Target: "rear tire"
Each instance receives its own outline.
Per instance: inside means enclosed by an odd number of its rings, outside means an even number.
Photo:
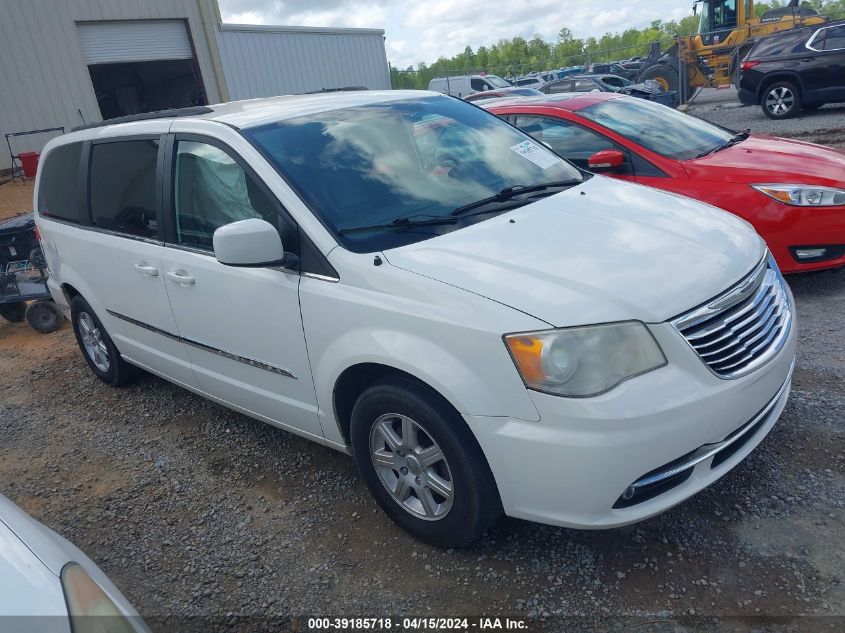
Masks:
[[[762,91],[761,106],[764,114],[769,118],[775,120],[781,120],[793,117],[801,110],[802,105],[799,91],[795,85],[788,81],[779,81],[768,86]]]
[[[10,322],[20,322],[24,320],[25,316],[26,306],[26,302],[16,302],[14,303],[10,303],[0,304],[0,315],[6,320]]]
[[[82,354],[94,374],[103,382],[114,387],[121,386],[130,382],[134,375],[132,366],[125,362],[99,319],[90,306],[81,296],[77,295],[71,300],[71,318],[74,332]]]
[[[29,304],[26,310],[25,317],[30,326],[37,331],[47,334],[58,330],[61,326],[63,317],[54,302],[50,300],[41,300]]]
[[[359,397],[352,411],[350,432],[356,463],[365,483],[380,506],[397,524],[416,538],[439,547],[462,547],[478,539],[501,514],[501,505],[492,473],[476,440],[459,414],[437,393],[408,378],[397,377],[385,379],[371,386]]]

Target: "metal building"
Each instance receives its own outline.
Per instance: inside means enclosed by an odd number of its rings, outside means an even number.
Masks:
[[[0,135],[56,127],[71,128],[81,124],[139,112],[247,98],[352,86],[380,89],[391,87],[382,30],[224,25],[215,0],[0,0]],[[39,151],[54,133],[12,137],[12,152]],[[11,167],[6,145],[0,147],[0,172]]]
[[[390,76],[385,53],[384,30],[270,26],[255,26],[224,24],[217,35],[227,83],[231,99],[236,100],[254,97],[301,93],[329,88],[360,86],[372,89],[390,89]]]

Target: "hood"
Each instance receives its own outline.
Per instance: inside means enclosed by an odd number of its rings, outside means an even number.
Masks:
[[[744,183],[760,183],[811,184],[827,186],[845,186],[845,152],[811,143],[766,136],[753,135],[743,142],[700,159],[686,161],[682,164],[691,179]]]
[[[385,251],[384,256],[390,264],[464,289],[529,314],[558,327],[634,319],[660,323],[702,303],[729,287],[750,271],[764,255],[764,243],[747,223],[725,212],[686,198],[596,175],[583,184],[521,208],[435,238]]]

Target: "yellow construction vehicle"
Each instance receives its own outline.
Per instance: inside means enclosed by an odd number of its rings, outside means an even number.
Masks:
[[[697,34],[678,38],[668,50],[661,52],[659,43],[653,44],[639,76],[639,81],[653,79],[666,90],[673,90],[689,99],[698,87],[725,87],[738,80],[738,69],[742,59],[756,39],[783,30],[825,22],[826,18],[822,17],[815,10],[799,6],[799,0],[791,0],[787,6],[771,10],[756,18],[753,0],[695,0],[692,11],[699,16],[699,29]]]

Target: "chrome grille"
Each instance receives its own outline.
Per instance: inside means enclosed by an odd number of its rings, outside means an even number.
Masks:
[[[768,255],[750,274],[737,284],[705,305],[674,319],[672,323],[713,373],[722,378],[736,378],[749,373],[769,360],[780,350],[792,326],[793,312],[785,282],[773,259]]]

